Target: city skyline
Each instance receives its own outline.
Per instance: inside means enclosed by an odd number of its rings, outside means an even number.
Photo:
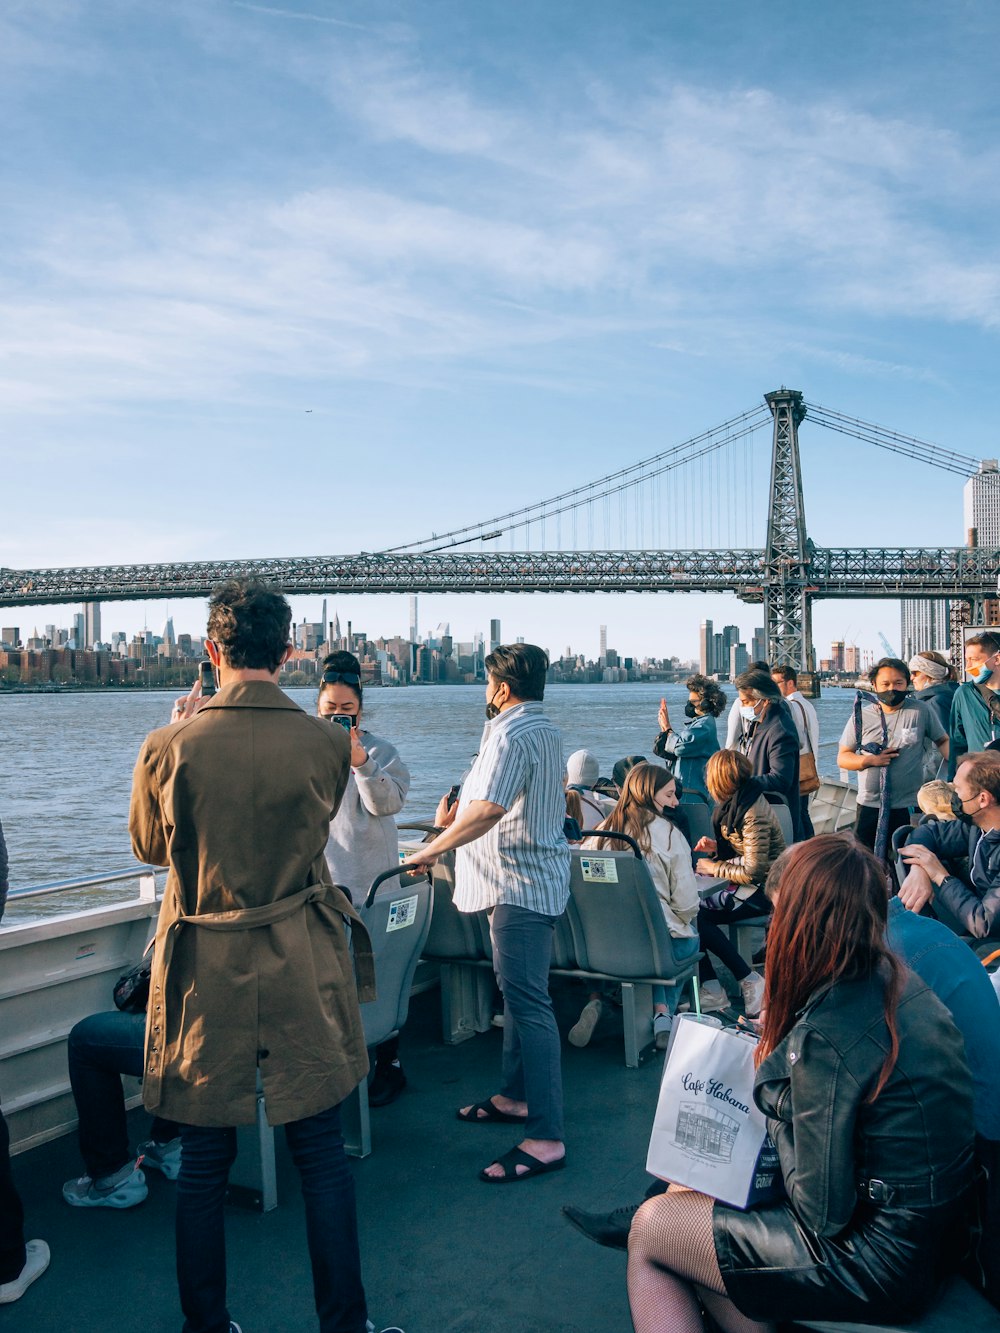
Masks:
[[[8,441],[0,566],[22,568],[379,550],[553,494],[699,434],[785,383],[811,400],[980,458],[996,457],[1000,394],[996,373],[1000,273],[994,226],[1000,183],[993,126],[1000,11],[983,0],[949,10],[923,0],[845,1],[834,8],[774,0],[766,17],[735,0],[704,8],[641,0],[621,11],[590,0],[551,0],[544,6],[453,0],[401,9],[393,0],[212,5],[182,0],[165,7],[38,0],[0,15],[0,100],[6,133],[0,184],[9,203],[0,260],[0,418]],[[800,429],[808,533],[819,546],[963,543],[961,480],[811,427]],[[582,623],[651,654],[667,639],[693,655],[701,619],[731,624],[747,613],[730,599],[629,597],[447,600],[427,613],[470,630],[496,614],[532,639],[563,643]],[[899,603],[817,603],[814,640],[898,638]],[[747,480],[764,520],[770,443],[764,431],[748,455]],[[404,620],[388,602],[344,608],[358,624]],[[126,631],[141,626],[142,606],[123,612]],[[179,624],[199,617],[172,601]]]

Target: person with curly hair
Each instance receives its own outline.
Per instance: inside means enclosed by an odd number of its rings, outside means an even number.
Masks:
[[[725,709],[726,697],[716,682],[701,674],[694,674],[685,681],[690,696],[684,710],[687,719],[679,732],[672,727],[666,699],[661,699],[659,714],[660,732],[654,743],[654,753],[663,758],[674,758],[677,764],[678,773],[685,790],[698,792],[708,803],[709,795],[705,779],[705,769],[708,759],[720,748],[716,720]]]

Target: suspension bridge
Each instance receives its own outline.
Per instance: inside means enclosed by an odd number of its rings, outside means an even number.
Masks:
[[[292,594],[677,592],[734,594],[745,602],[762,604],[771,661],[812,668],[811,604],[817,598],[949,598],[954,627],[982,622],[983,600],[997,597],[1000,549],[980,547],[820,548],[807,536],[797,429],[808,414],[810,423],[966,478],[979,471],[979,460],[806,401],[801,392],[782,388],[765,395],[760,405],[682,443],[593,481],[490,519],[385,550],[347,555],[24,570],[0,569],[0,607],[205,596],[223,579],[256,576]],[[754,463],[753,440],[765,429],[772,438],[766,529],[760,534],[762,472]]]

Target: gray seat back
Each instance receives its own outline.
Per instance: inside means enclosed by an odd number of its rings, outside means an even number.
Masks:
[[[433,888],[433,910],[430,928],[423,952],[426,958],[477,961],[491,956],[484,944],[482,924],[478,920],[480,913],[462,913],[454,905],[453,898],[455,883],[455,857],[452,851],[441,856],[432,870]],[[488,945],[488,927],[486,937]]]
[[[791,813],[787,803],[774,803],[769,806],[778,822],[787,848],[794,843],[794,837]]]
[[[701,802],[683,803],[683,811],[687,820],[690,836],[690,842],[692,849],[701,837],[713,837],[712,812],[710,807]]]
[[[570,903],[567,914],[575,945],[577,965],[583,970],[603,973],[620,978],[671,978],[691,968],[691,959],[675,960],[672,941],[657,894],[645,862],[629,851],[572,849],[571,854]]]
[[[358,911],[371,937],[375,969],[376,999],[360,1006],[367,1047],[376,1046],[401,1028],[406,1020],[414,973],[425,944],[432,917],[432,887],[428,877],[399,879],[401,871],[387,872],[389,876],[368,898]]]

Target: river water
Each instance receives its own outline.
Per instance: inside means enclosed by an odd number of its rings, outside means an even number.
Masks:
[[[4,760],[0,791],[0,813],[9,849],[11,889],[125,868],[133,862],[126,825],[132,769],[143,736],[169,719],[172,694],[112,691],[59,695],[0,695],[0,744]],[[465,772],[478,745],[484,720],[483,687],[428,686],[368,691],[364,722],[370,730],[395,744],[412,774],[411,792],[399,821],[431,819],[439,796]],[[562,731],[564,755],[584,746],[598,755],[602,774],[610,775],[614,761],[627,754],[651,755],[659,698],[667,697],[675,726],[681,724],[687,693],[682,685],[631,684],[550,686],[544,707]],[[817,702],[821,731],[820,771],[836,777],[836,745],[851,709],[852,691],[831,689]],[[6,919],[20,920],[96,903],[112,889],[77,891],[71,898],[44,898],[10,903]],[[291,688],[288,694],[310,712],[315,706],[315,691]],[[725,713],[719,720],[721,742],[725,739]]]

